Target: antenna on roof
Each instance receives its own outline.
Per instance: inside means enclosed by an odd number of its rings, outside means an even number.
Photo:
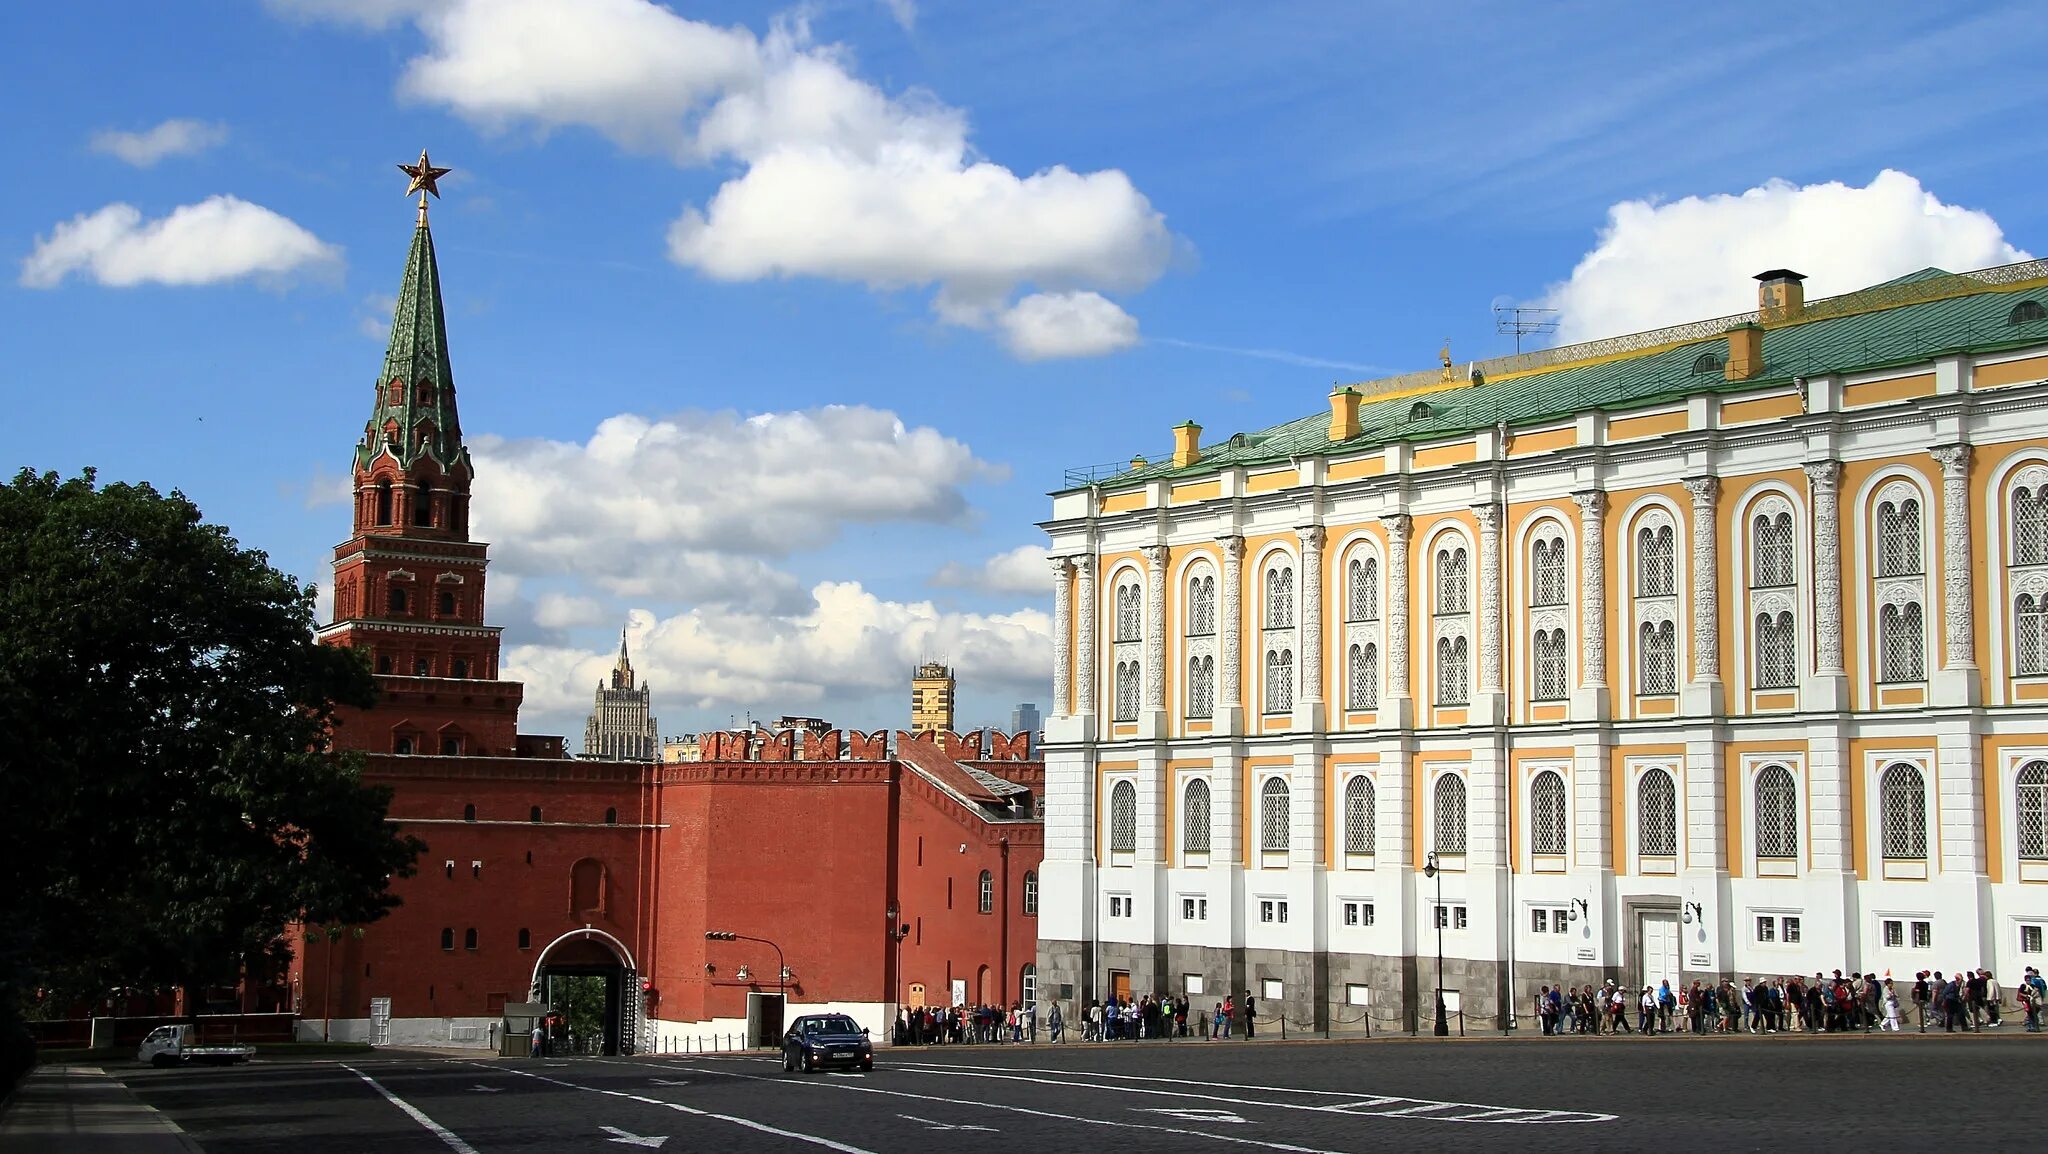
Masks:
[[[1517,356],[1522,350],[1523,336],[1554,334],[1559,326],[1557,309],[1512,305],[1495,305],[1493,309],[1497,334],[1512,335],[1515,339]]]

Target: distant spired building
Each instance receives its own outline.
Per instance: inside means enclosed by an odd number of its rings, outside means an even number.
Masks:
[[[912,683],[911,728],[912,732],[951,732],[954,726],[955,684],[954,674],[950,667],[942,663],[926,662],[917,667]]]
[[[656,720],[650,716],[651,692],[645,683],[636,684],[623,630],[620,651],[608,685],[601,683],[596,690],[594,708],[587,722],[583,750],[583,757],[612,761],[657,761],[662,747]]]

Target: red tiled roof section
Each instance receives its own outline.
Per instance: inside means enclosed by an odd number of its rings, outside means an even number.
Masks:
[[[898,741],[897,758],[913,766],[962,798],[978,803],[997,805],[1004,804],[1005,800],[989,791],[983,784],[958,763],[937,750],[930,742],[914,741]]]

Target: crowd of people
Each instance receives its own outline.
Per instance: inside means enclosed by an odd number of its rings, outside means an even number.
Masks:
[[[1008,1010],[993,1004],[905,1008],[900,1010],[894,1029],[895,1045],[974,1044],[1036,1041],[1037,1027],[1036,1007],[1026,1007],[1020,1002],[1012,1002]],[[1056,1007],[1053,1015],[1056,1033],[1058,1014]]]
[[[2004,995],[1988,968],[1953,972],[1921,971],[1909,982],[1870,973],[1816,973],[1810,982],[1798,976],[1706,983],[1645,985],[1638,994],[1610,980],[1600,986],[1542,986],[1533,1006],[1544,1035],[1809,1032],[1826,1033],[1915,1030],[1973,1031],[2001,1026]],[[2036,968],[2029,966],[2014,993],[2028,1032],[2038,1032],[2048,1003],[2048,984]]]
[[[1204,1037],[1229,1040],[1238,1029],[1246,1039],[1255,1036],[1257,1020],[1255,1001],[1247,994],[1241,1006],[1232,996],[1213,1003],[1207,1012],[1195,1004],[1188,995],[1157,1000],[1146,994],[1135,999],[1113,996],[1106,1003],[1091,1001],[1084,1015],[1082,1039],[1086,1041],[1104,1041]]]

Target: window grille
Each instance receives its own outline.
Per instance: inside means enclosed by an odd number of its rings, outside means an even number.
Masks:
[[[994,900],[994,889],[991,871],[985,870],[980,872],[979,885],[979,897],[978,908],[980,913],[989,914],[993,912]]]
[[[1376,792],[1371,780],[1363,776],[1355,776],[1347,783],[1345,795],[1346,835],[1346,852],[1351,854],[1370,855],[1375,853]]]
[[[1135,852],[1136,820],[1136,789],[1132,782],[1120,779],[1112,788],[1110,811],[1110,847],[1111,852],[1126,853]]]
[[[1436,559],[1436,613],[1441,614],[1461,614],[1469,611],[1469,589],[1467,579],[1467,553],[1463,547],[1439,550]]]
[[[2034,761],[2024,764],[2015,778],[2015,810],[2018,856],[2022,860],[2048,860],[2048,761]]]
[[[1131,721],[1137,718],[1140,694],[1141,667],[1138,661],[1118,662],[1115,668],[1115,721]]]
[[[1568,695],[1569,663],[1566,636],[1562,628],[1547,631],[1538,630],[1534,637],[1535,688],[1533,696],[1535,700],[1560,700]]]
[[[1644,773],[1638,784],[1638,823],[1639,853],[1644,856],[1676,856],[1676,794],[1674,781],[1670,774],[1661,768],[1653,768]]]
[[[1531,787],[1532,846],[1534,853],[1541,855],[1563,855],[1567,848],[1566,796],[1564,784],[1560,775],[1553,771],[1544,771],[1536,776]]]
[[[1921,605],[1910,602],[1904,605],[1886,605],[1880,611],[1880,680],[1886,682],[1917,682],[1924,679],[1924,632]]]
[[[1438,779],[1434,789],[1434,847],[1439,853],[1462,854],[1466,852],[1466,792],[1463,779],[1455,774],[1445,774]]]
[[[1464,637],[1452,638],[1440,638],[1437,645],[1437,700],[1439,705],[1464,705],[1468,698],[1468,643]]]
[[[1756,856],[1761,859],[1796,859],[1798,854],[1796,789],[1791,772],[1783,766],[1773,765],[1765,768],[1757,775],[1754,786],[1756,819]]]
[[[1289,813],[1290,791],[1284,780],[1277,776],[1266,779],[1261,791],[1261,847],[1263,852],[1286,852],[1290,845]]]
[[[1215,578],[1211,575],[1200,575],[1191,580],[1189,588],[1189,613],[1188,636],[1207,636],[1215,634],[1216,624]]]
[[[1132,642],[1142,640],[1142,592],[1136,584],[1124,584],[1118,586],[1116,594],[1116,640],[1120,642]]]
[[[1035,871],[1025,871],[1022,883],[1022,911],[1025,916],[1036,916],[1038,912],[1038,879]]]
[[[1189,782],[1185,790],[1182,814],[1183,853],[1204,854],[1211,852],[1211,816],[1210,789],[1206,779],[1196,778]]]
[[[2048,674],[2048,598],[2022,594],[2015,600],[2015,651],[2017,672],[2022,675],[2035,675]]]
[[[1266,603],[1265,626],[1269,629],[1293,628],[1294,624],[1294,575],[1290,566],[1281,566],[1268,569],[1265,576],[1266,590]]]
[[[1668,695],[1676,692],[1675,625],[1671,621],[1660,622],[1644,622],[1639,628],[1639,691],[1646,695]]]
[[[2013,512],[2014,564],[2035,565],[2048,564],[2048,485],[2036,488],[2015,488],[2013,496]]]
[[[1191,657],[1188,664],[1187,713],[1190,718],[1210,718],[1213,714],[1214,694],[1213,657]]]
[[[1757,516],[1753,523],[1754,558],[1753,569],[1755,588],[1793,586],[1795,573],[1793,523],[1791,513],[1778,513],[1775,517],[1764,515]]]
[[[1547,540],[1539,539],[1533,546],[1534,585],[1532,603],[1536,606],[1563,606],[1566,602],[1567,565],[1564,539],[1557,538]]]
[[[1644,597],[1675,597],[1676,586],[1674,529],[1671,525],[1645,526],[1639,531],[1637,541],[1638,563],[1638,595]]]
[[[1759,614],[1756,619],[1755,635],[1756,689],[1789,688],[1796,685],[1796,643],[1792,613],[1782,612],[1774,616],[1768,613]]]
[[[1909,498],[1896,503],[1888,501],[1880,504],[1878,517],[1880,536],[1879,577],[1918,575],[1924,572],[1921,543],[1920,506],[1917,500]]]
[[[1282,649],[1268,652],[1266,660],[1265,701],[1265,712],[1270,714],[1289,712],[1293,707],[1293,656],[1291,650]]]
[[[1377,558],[1367,556],[1351,560],[1348,569],[1347,621],[1360,622],[1378,620],[1379,576]]]
[[[1924,860],[1927,854],[1924,779],[1916,767],[1902,762],[1886,768],[1880,779],[1880,793],[1882,801],[1882,849],[1885,859]]]
[[[1379,674],[1378,650],[1374,643],[1350,646],[1348,666],[1349,673],[1347,707],[1352,710],[1377,710]]]

